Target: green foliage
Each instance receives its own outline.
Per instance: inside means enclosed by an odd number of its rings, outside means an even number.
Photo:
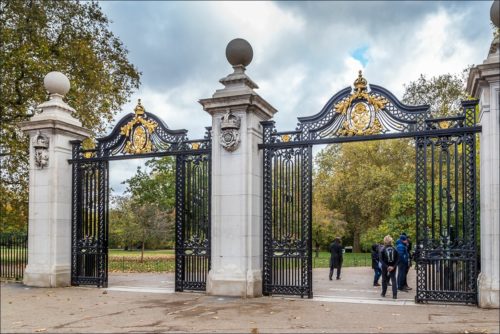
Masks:
[[[312,235],[313,245],[317,256],[320,249],[327,249],[330,243],[337,237],[344,236],[345,234],[346,222],[342,218],[341,214],[339,212],[329,209],[321,199],[325,196],[324,194],[325,188],[316,183],[320,181],[320,178],[314,177],[313,207],[312,212]]]
[[[134,176],[124,182],[127,186],[126,195],[113,197],[113,206],[110,210],[110,247],[122,247],[132,249],[137,247],[154,249],[164,247],[172,247],[175,239],[174,230],[175,210],[175,160],[171,157],[150,160],[146,163],[147,171],[138,168]]]
[[[362,249],[368,251],[374,243],[380,243],[386,235],[391,235],[395,240],[401,233],[405,232],[409,236],[415,238],[416,220],[415,197],[416,191],[414,183],[403,183],[398,185],[396,190],[391,197],[389,213],[388,217],[384,219],[380,225],[368,229],[361,237]]]
[[[465,90],[465,81],[464,74],[469,71],[465,69],[463,75],[451,74],[444,74],[428,79],[422,74],[417,80],[405,85],[405,92],[402,101],[407,104],[412,105],[419,105],[426,104],[430,105],[432,117],[438,117],[455,116],[462,112],[461,101],[466,100],[468,96]]]
[[[75,116],[82,121],[83,126],[90,129],[96,134],[100,134],[107,124],[120,109],[134,89],[138,88],[140,72],[127,60],[127,51],[121,42],[109,29],[109,21],[96,2],[21,0],[4,0],[0,6],[0,38],[2,45],[0,53],[0,136],[2,144],[0,150],[1,163],[2,205],[2,213],[7,212],[7,207],[13,208],[9,219],[1,222],[9,225],[9,229],[15,229],[27,215],[28,145],[28,138],[20,130],[18,122],[29,120],[37,105],[47,100],[47,94],[43,86],[43,78],[49,71],[60,71],[67,75],[73,85],[66,97],[67,103],[76,109]]]
[[[352,240],[354,251],[359,252],[361,248],[359,243],[361,234],[371,227],[378,226],[389,213],[391,196],[399,183],[410,179],[414,174],[414,146],[407,140],[399,140],[395,141],[382,141],[344,144],[335,146],[330,145],[320,152],[316,159],[317,169],[314,192],[318,192],[317,199],[329,210],[337,212],[345,223],[344,244]]]

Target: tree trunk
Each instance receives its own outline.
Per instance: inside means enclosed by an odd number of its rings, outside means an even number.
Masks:
[[[315,257],[318,258],[319,258],[319,251],[320,247],[318,243],[316,243],[315,248]]]
[[[353,253],[359,253],[361,252],[360,241],[360,231],[356,230],[355,230],[353,234]]]
[[[145,233],[143,232],[142,236],[142,240],[141,255],[141,261],[139,262],[143,263],[144,252],[145,244]]]

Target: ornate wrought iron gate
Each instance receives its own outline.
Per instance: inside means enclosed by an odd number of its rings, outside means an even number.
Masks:
[[[264,266],[263,270],[265,294],[288,294],[312,297],[312,248],[311,231],[312,163],[312,146],[306,145],[304,146],[266,149],[264,159]],[[272,123],[267,121],[264,125],[265,136],[269,139]]]
[[[176,217],[176,282],[175,287],[176,291],[191,290],[205,290],[208,271],[210,267],[210,177],[210,154],[201,154],[199,155],[178,155],[177,160]]]
[[[108,161],[94,161],[92,162],[77,162],[73,164],[73,186],[72,237],[72,255],[71,278],[72,285],[94,285],[101,287],[107,287],[108,231],[108,194],[109,190]],[[74,143],[73,155],[77,154],[78,144]]]
[[[205,139],[195,140],[188,140],[186,130],[171,130],[157,117],[146,112],[139,101],[134,114],[128,114],[120,120],[109,136],[99,139],[92,149],[83,149],[81,141],[73,141],[73,158],[69,161],[73,164],[72,237],[72,264],[71,279],[72,285],[95,285],[99,287],[106,287],[108,283],[109,177],[109,161],[136,158],[149,158],[167,156],[176,156],[176,266],[175,285],[176,291],[191,290],[205,290],[206,277],[210,268],[210,249],[211,143],[211,128],[207,128]]]
[[[450,302],[476,303],[477,289],[477,220],[475,135],[482,129],[475,123],[475,109],[477,101],[463,101],[463,114],[455,117],[441,118],[430,118],[429,106],[406,106],[396,99],[390,92],[379,86],[371,85],[369,92],[367,81],[360,74],[352,89],[348,87],[335,94],[316,116],[300,117],[296,130],[285,132],[276,131],[274,122],[262,122],[264,142],[260,147],[264,150],[264,253],[263,294],[286,294],[312,297],[311,224],[312,180],[312,145],[399,138],[414,138],[416,150],[416,221],[417,302],[441,301]]]
[[[439,125],[462,130],[453,134],[416,137],[416,183],[417,245],[416,253],[417,269],[417,285],[416,302],[439,301],[477,304],[478,247],[478,225],[476,170],[476,153],[475,110],[477,101],[463,101],[464,112],[462,116],[443,120],[431,120],[427,122],[428,128],[435,128]]]

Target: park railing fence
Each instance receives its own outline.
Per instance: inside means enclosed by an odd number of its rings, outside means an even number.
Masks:
[[[28,237],[26,233],[0,233],[0,278],[10,280],[22,280],[23,278],[24,270],[27,264],[28,242]]]

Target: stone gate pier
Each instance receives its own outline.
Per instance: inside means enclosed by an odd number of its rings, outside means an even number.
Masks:
[[[212,153],[212,260],[207,282],[207,294],[248,297],[257,297],[262,295],[263,230],[262,221],[263,185],[262,173],[263,159],[262,152],[258,148],[258,144],[262,143],[262,127],[259,122],[271,119],[277,111],[253,90],[258,87],[245,73],[245,68],[252,60],[253,52],[249,43],[242,39],[235,39],[228,44],[226,51],[227,58],[235,71],[219,81],[226,87],[215,92],[211,98],[203,99],[199,101],[212,117],[213,140]]]
[[[72,169],[67,160],[71,159],[72,149],[70,141],[75,140],[81,140],[89,136],[91,132],[87,129],[83,128],[81,122],[72,116],[74,109],[64,102],[63,98],[70,88],[70,83],[67,77],[59,72],[50,72],[44,79],[44,85],[50,96],[49,100],[38,106],[39,112],[28,121],[21,124],[21,129],[30,136],[29,183],[29,206],[28,263],[24,273],[24,284],[39,287],[50,287],[69,286],[71,282],[70,272],[71,264],[71,219]]]
[[[467,85],[467,91],[474,97],[480,99],[480,106],[479,121],[482,127],[482,131],[480,135],[480,228],[481,250],[481,271],[478,278],[478,303],[481,308],[500,308],[500,302],[500,175],[500,47],[500,36],[496,36],[491,45],[487,58],[480,64],[471,69]],[[500,27],[500,1],[494,1],[491,10],[491,19],[496,27]]]

